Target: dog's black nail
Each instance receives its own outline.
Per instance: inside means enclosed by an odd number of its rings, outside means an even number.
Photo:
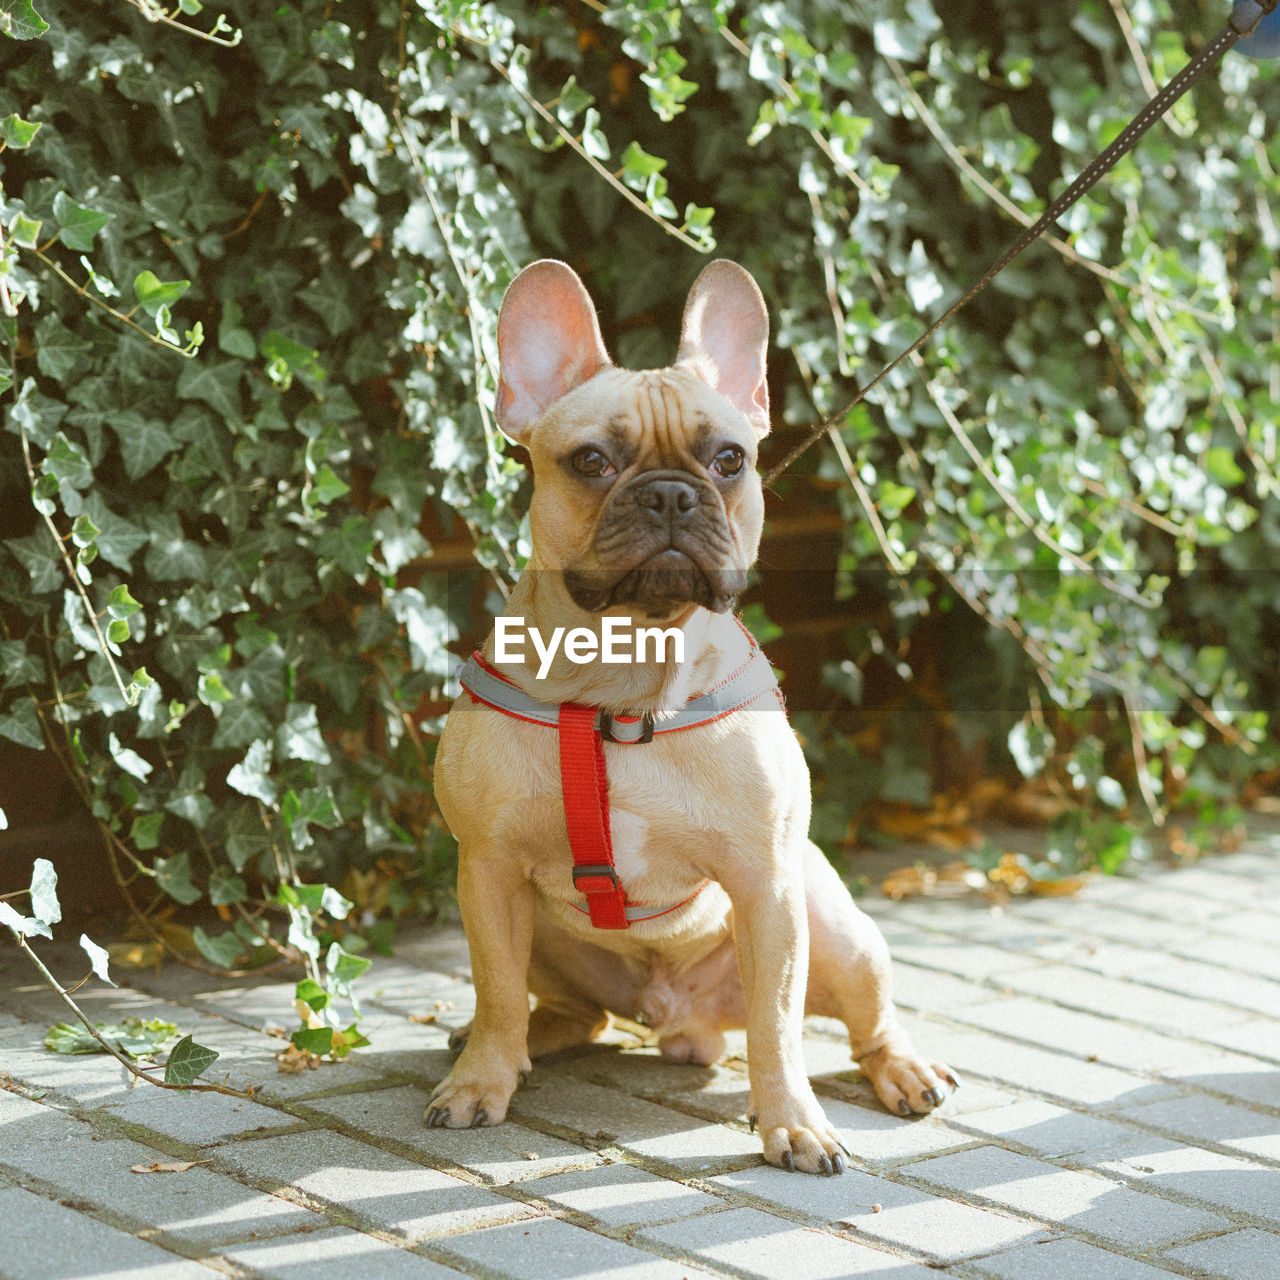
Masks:
[[[788,1150],[783,1153],[782,1160],[782,1167],[788,1171],[795,1171],[794,1160],[791,1151]]]
[[[448,1108],[433,1107],[428,1114],[427,1119],[427,1127],[444,1127],[447,1120],[450,1114]]]
[[[519,1080],[521,1084],[527,1083],[530,1073],[530,1069],[526,1069],[522,1068],[519,1072]]]
[[[852,1158],[851,1154],[845,1145],[837,1139],[836,1143],[842,1153],[851,1160]]]
[[[912,1114],[909,1102],[904,1098],[899,1100],[898,1109],[901,1115],[905,1116],[909,1116]]]
[[[749,1122],[749,1132],[754,1134],[758,1121],[758,1115],[754,1112],[749,1114],[748,1118]]]
[[[484,1108],[479,1108],[476,1112],[470,1127],[477,1128],[485,1126],[488,1120],[487,1113]]]
[[[932,1088],[924,1092],[924,1100],[935,1106],[941,1103],[943,1096],[939,1090]]]
[[[820,1158],[819,1165],[819,1170],[825,1176],[832,1176],[833,1172],[833,1167],[830,1158],[825,1154]]]
[[[958,1090],[960,1086],[958,1078],[953,1075],[948,1075],[944,1077],[953,1090]]]
[[[846,1166],[844,1158],[841,1154],[837,1153],[832,1156],[831,1160],[834,1174],[841,1175],[846,1171]]]

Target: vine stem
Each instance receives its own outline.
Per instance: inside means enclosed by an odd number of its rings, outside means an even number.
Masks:
[[[197,353],[198,348],[192,347],[183,348],[149,332],[130,318],[131,313],[127,315],[117,310],[101,299],[88,292],[88,285],[79,285],[51,258],[40,249],[30,249],[35,256],[81,297],[137,332],[154,344],[176,353],[187,359],[193,359]]]
[[[590,154],[579,140],[560,123],[534,95],[517,83],[509,70],[490,56],[489,64],[508,84],[571,149],[642,214],[658,224],[665,232],[700,254],[711,252],[709,246],[696,240],[649,207],[647,203],[632,191],[598,160]],[[453,33],[463,40],[488,48],[478,39],[455,27]]]
[[[125,2],[138,11],[148,22],[170,26],[192,37],[206,41],[225,48],[234,48],[240,44],[243,32],[236,28],[231,39],[223,38],[216,34],[219,30],[228,29],[221,26],[224,20],[220,13],[212,31],[205,32],[176,21],[167,10],[162,9],[152,0],[126,0]]]
[[[86,1030],[103,1049],[117,1060],[136,1078],[159,1088],[193,1092],[214,1092],[249,1100],[254,1096],[255,1089],[238,1090],[226,1085],[211,1083],[195,1083],[181,1084],[158,1079],[137,1066],[99,1032],[30,946],[23,935],[15,932],[17,943],[51,988],[67,1006]]]

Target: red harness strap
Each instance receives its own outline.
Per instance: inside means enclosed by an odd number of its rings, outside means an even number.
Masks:
[[[559,740],[564,807],[573,861],[573,882],[577,890],[585,895],[592,925],[601,929],[627,929],[626,898],[614,868],[607,796],[607,776],[600,732],[595,728],[597,708],[568,703],[560,705]]]

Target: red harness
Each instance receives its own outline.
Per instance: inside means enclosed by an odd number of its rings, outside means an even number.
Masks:
[[[709,723],[744,707],[771,691],[783,703],[772,670],[754,638],[743,626],[753,649],[746,662],[712,690],[689,701],[673,718],[656,725],[652,717],[614,717],[591,705],[542,703],[525,694],[477,651],[461,670],[460,683],[473,700],[519,719],[558,728],[563,803],[573,862],[573,886],[584,895],[592,926],[602,929],[627,929],[633,921],[654,919],[690,902],[710,881],[705,881],[683,902],[649,911],[641,904],[629,904],[614,865],[608,798],[608,778],[603,743],[637,744],[650,742],[655,734],[678,731]]]

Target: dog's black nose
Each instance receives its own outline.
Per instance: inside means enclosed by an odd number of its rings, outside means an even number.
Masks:
[[[638,505],[667,520],[677,520],[683,518],[699,504],[699,494],[697,488],[689,482],[678,479],[663,479],[650,481],[637,491],[635,499]]]

